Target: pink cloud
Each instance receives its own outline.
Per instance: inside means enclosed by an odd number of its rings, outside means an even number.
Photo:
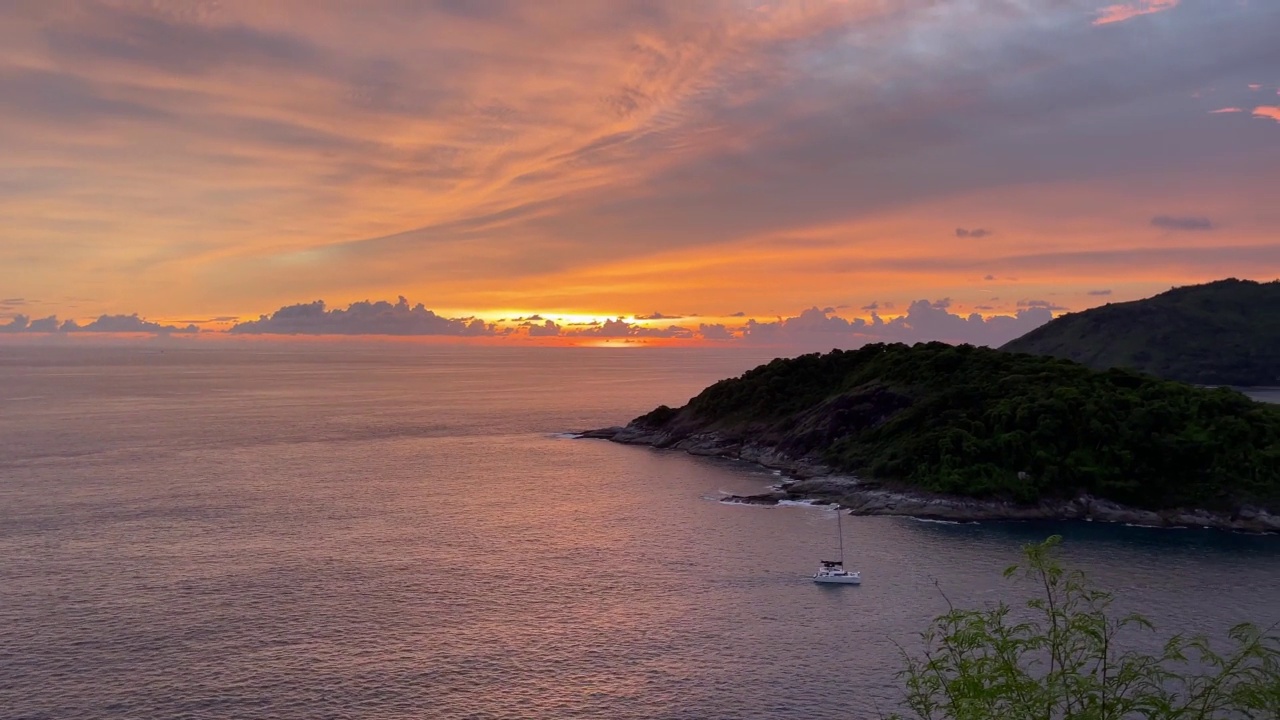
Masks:
[[[1225,107],[1216,110],[1210,111],[1210,114],[1237,113],[1243,112],[1243,109],[1238,107]]]
[[[808,350],[833,347],[856,348],[868,342],[881,341],[918,342],[936,340],[955,343],[967,343],[997,347],[1053,319],[1054,312],[1067,309],[1041,300],[1021,301],[1014,314],[984,316],[975,312],[964,314],[950,312],[950,298],[932,301],[921,299],[911,303],[906,314],[886,320],[873,310],[870,320],[859,318],[849,320],[813,306],[796,316],[769,322],[748,321],[740,338],[747,343],[784,346]]]
[[[1157,13],[1175,8],[1179,5],[1180,0],[1136,0],[1132,2],[1112,4],[1097,11],[1097,16],[1093,23],[1095,25],[1102,25],[1122,22],[1138,16]]]
[[[1280,106],[1259,106],[1253,109],[1252,115],[1255,117],[1273,120],[1280,123]]]

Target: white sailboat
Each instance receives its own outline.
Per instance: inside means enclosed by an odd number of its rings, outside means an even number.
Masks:
[[[813,581],[817,583],[830,584],[860,584],[860,573],[856,571],[851,572],[844,569],[843,537],[841,516],[843,510],[839,508],[835,511],[837,515],[837,533],[839,541],[840,556],[838,561],[821,560],[819,569],[813,576]]]

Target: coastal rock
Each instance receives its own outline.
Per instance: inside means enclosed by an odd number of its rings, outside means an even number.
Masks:
[[[1167,520],[1172,524],[1190,527],[1216,527],[1220,519],[1203,510],[1183,510],[1176,511],[1167,516]]]
[[[705,456],[714,456],[736,458],[740,455],[741,443],[735,439],[724,437],[717,433],[699,433],[680,440],[670,446],[674,449],[683,450],[689,454]]]
[[[832,475],[830,476],[818,476],[787,483],[783,485],[783,489],[794,497],[803,498],[834,499],[845,497],[857,490],[859,485],[858,479],[847,476]]]
[[[674,440],[669,433],[630,425],[620,429],[609,438],[611,441],[628,444],[648,445],[661,448],[669,447]]]
[[[1280,533],[1280,515],[1275,515],[1259,508],[1244,506],[1238,511],[1233,519],[1236,524],[1253,532],[1264,533]]]
[[[848,506],[857,515],[896,515],[962,522],[990,520],[1032,520],[1065,517],[1070,512],[1067,508],[1048,504],[1026,505],[896,490],[869,489],[858,490],[841,497],[841,503]]]
[[[1280,516],[1263,511],[1258,511],[1252,520],[1256,527],[1259,528],[1258,532],[1271,532],[1280,533]]]
[[[812,478],[829,476],[831,469],[816,459],[807,457],[795,458],[769,445],[745,442],[739,437],[718,432],[707,432],[684,435],[666,430],[656,430],[640,425],[633,424],[625,427],[613,427],[586,431],[579,434],[578,438],[595,439],[605,439],[625,444],[649,445],[656,448],[680,450],[693,455],[729,458],[750,462],[772,469],[780,470],[795,478]]]
[[[576,437],[582,439],[601,439],[612,440],[625,429],[621,426],[614,426],[612,427],[584,431],[576,434]]]
[[[1200,509],[1180,509],[1157,512],[1125,506],[1109,500],[1084,495],[1068,500],[1050,500],[1032,505],[945,495],[904,488],[890,488],[852,476],[836,474],[814,457],[793,457],[773,446],[745,441],[737,436],[715,432],[684,434],[668,430],[657,430],[633,423],[629,426],[604,428],[580,433],[577,437],[679,450],[695,455],[720,457],[746,461],[784,472],[787,476],[776,491],[754,495],[724,497],[723,502],[773,506],[784,500],[814,500],[839,503],[854,514],[904,516],[959,522],[1086,519],[1093,521],[1152,527],[1203,527],[1255,533],[1280,533],[1280,516],[1255,507],[1241,508],[1237,513],[1218,513]]]
[[[815,459],[809,458],[794,458],[773,447],[759,444],[743,444],[738,453],[738,459],[759,464],[765,467],[783,470],[793,477],[798,478],[806,478],[830,475],[831,469]]]
[[[733,504],[745,504],[764,505],[769,506],[776,505],[783,500],[789,499],[788,494],[781,492],[772,492],[768,493],[742,496],[738,495],[731,495],[722,499],[721,502]]]
[[[1158,513],[1152,511],[1136,509],[1103,499],[1082,496],[1081,500],[1085,508],[1084,518],[1096,521],[1160,527],[1170,525],[1168,521]]]

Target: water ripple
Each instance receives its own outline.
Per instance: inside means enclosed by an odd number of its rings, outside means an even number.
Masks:
[[[1121,594],[1123,608],[1142,610],[1172,630],[1219,630],[1239,620],[1274,621],[1280,582],[1277,539],[1078,525],[949,525],[888,518],[850,518],[845,524],[852,564],[864,573],[862,588],[822,588],[806,579],[817,557],[835,550],[833,514],[819,507],[741,508],[714,502],[720,492],[757,493],[777,478],[746,466],[554,435],[552,429],[606,424],[653,404],[652,389],[674,379],[647,365],[593,368],[572,388],[548,368],[530,370],[540,402],[532,406],[511,389],[512,368],[481,363],[449,371],[473,373],[465,397],[401,357],[380,376],[372,359],[348,376],[287,363],[211,365],[197,389],[185,390],[191,376],[152,368],[147,392],[122,393],[116,384],[98,416],[74,379],[41,382],[20,365],[0,365],[0,384],[53,398],[42,412],[25,416],[20,442],[0,448],[0,712],[5,719],[94,720],[109,718],[618,718],[871,718],[897,703],[897,649],[943,607],[935,582],[956,602],[977,605],[1014,596],[999,575],[1024,542],[1065,531],[1071,558]],[[294,442],[317,428],[354,428],[341,442]],[[59,430],[76,413],[85,413],[73,440]],[[613,381],[640,376],[653,382],[638,386]],[[708,378],[732,374],[708,366]]]

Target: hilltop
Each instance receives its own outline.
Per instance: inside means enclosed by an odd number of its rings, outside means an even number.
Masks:
[[[1113,304],[1064,315],[1003,346],[1004,350],[1059,357],[1077,361],[1098,370],[1114,367],[1132,368],[1164,378],[1198,384],[1247,386],[1280,385],[1280,281],[1266,283],[1231,279],[1174,289],[1147,299]]]
[[[660,407],[623,427],[596,431],[587,436],[757,461],[804,479],[783,493],[828,497],[868,512],[929,515],[950,518],[1085,517],[1120,504],[1135,512],[1120,517],[1155,524],[1197,524],[1280,530],[1280,484],[1280,406],[1258,403],[1229,388],[1198,388],[1125,370],[1096,371],[1068,360],[974,347],[933,344],[874,344],[859,349],[779,359],[708,387],[681,408]]]

